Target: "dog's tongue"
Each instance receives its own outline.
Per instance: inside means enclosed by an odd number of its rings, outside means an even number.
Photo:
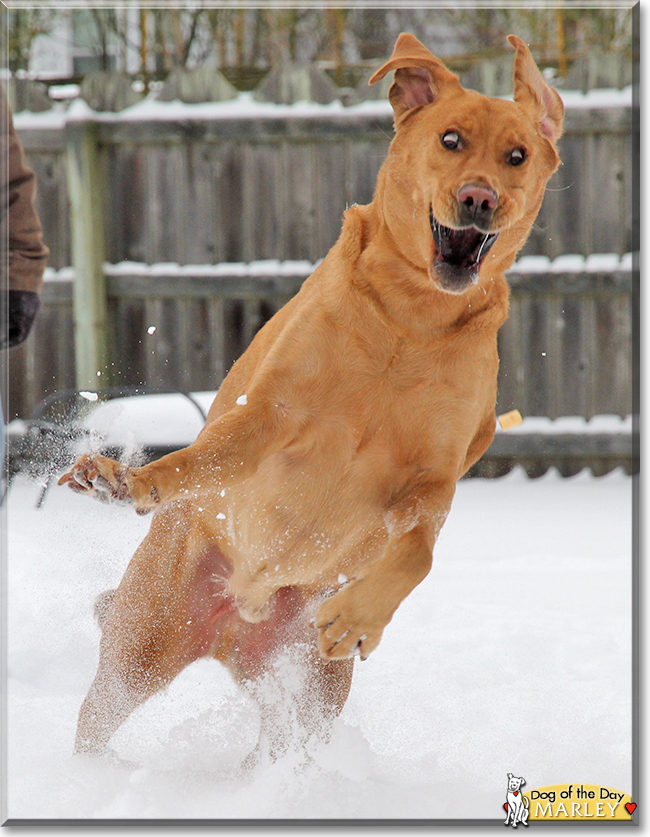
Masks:
[[[441,235],[439,251],[442,258],[453,264],[467,264],[477,261],[474,257],[477,254],[481,244],[485,238],[485,234],[472,227],[464,229],[450,229],[448,235]]]
[[[481,262],[498,237],[498,233],[486,233],[474,227],[459,229],[448,228],[438,223],[434,217],[432,208],[430,208],[430,223],[436,250],[433,263],[433,268],[443,288],[452,292],[461,292],[478,281],[478,273]]]
[[[489,235],[473,227],[462,229],[440,228],[437,243],[439,256],[450,264],[468,267],[477,266],[480,261],[490,248],[496,239],[496,235]]]

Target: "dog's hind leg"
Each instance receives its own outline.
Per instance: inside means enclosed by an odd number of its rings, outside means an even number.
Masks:
[[[309,741],[327,741],[331,734],[333,722],[340,712],[348,694],[352,677],[352,660],[326,662],[316,659],[313,666],[310,659],[297,659],[293,654],[277,659],[277,667],[272,667],[264,674],[251,680],[250,692],[257,702],[260,710],[260,732],[257,746],[247,759],[246,766],[251,767],[259,760],[268,757],[272,762],[290,750],[302,750]]]
[[[93,611],[98,625],[102,630],[108,612],[115,596],[116,590],[114,589],[109,589],[98,595],[95,601]]]
[[[236,637],[230,644],[224,643],[214,656],[225,663],[237,680],[257,702],[260,710],[260,737],[257,748],[247,761],[249,766],[267,753],[273,760],[292,746],[302,746],[312,735],[322,740],[328,737],[333,721],[340,713],[349,694],[353,670],[353,659],[324,661],[318,653],[315,628],[310,623],[306,599],[298,588],[285,587],[276,592],[269,618],[256,624],[238,621]]]
[[[202,536],[190,503],[176,502],[163,507],[154,517],[149,533],[136,552],[119,587],[113,594],[100,597],[101,606],[97,612],[102,630],[98,671],[80,711],[75,752],[98,753],[104,751],[112,735],[137,706],[174,679],[180,671],[212,647],[224,625],[234,613],[234,603],[223,593],[230,568],[227,561],[215,546],[208,545]]]

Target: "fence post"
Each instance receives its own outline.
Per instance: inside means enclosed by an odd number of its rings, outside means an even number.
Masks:
[[[73,119],[66,122],[65,132],[72,235],[72,261],[75,273],[73,289],[73,304],[76,374],[77,389],[100,389],[109,385],[109,352],[106,283],[104,273],[104,216],[103,205],[104,193],[97,141],[97,124],[87,119]]]

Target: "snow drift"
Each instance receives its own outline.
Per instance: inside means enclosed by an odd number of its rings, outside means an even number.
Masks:
[[[586,472],[565,480],[554,472],[530,481],[518,469],[500,480],[463,480],[436,548],[432,572],[398,610],[379,647],[366,662],[357,663],[351,695],[329,743],[291,749],[283,758],[244,774],[239,768],[257,737],[257,707],[215,661],[198,661],[135,713],[113,738],[114,759],[96,761],[71,755],[77,711],[96,669],[99,634],[91,612],[95,596],[117,583],[149,522],[125,508],[103,505],[52,487],[41,510],[34,509],[38,486],[18,477],[8,499],[8,758],[7,817],[16,819],[380,819],[501,818],[508,771],[526,777],[529,789],[566,781],[596,783],[632,792],[631,714],[631,537],[632,479],[617,471],[597,480]]]

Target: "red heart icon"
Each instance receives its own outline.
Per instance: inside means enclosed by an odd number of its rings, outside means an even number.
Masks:
[[[518,791],[515,791],[514,794],[516,796],[518,796]]]
[[[506,811],[508,811],[508,803],[504,803],[503,806]]]
[[[630,815],[633,813],[637,806],[636,803],[630,802],[631,803],[626,803],[625,806],[626,809]]]

